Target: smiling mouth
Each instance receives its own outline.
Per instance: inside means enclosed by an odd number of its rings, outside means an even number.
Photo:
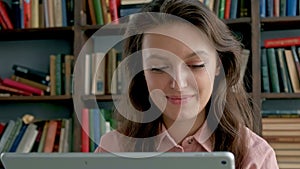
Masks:
[[[176,105],[182,105],[187,103],[195,96],[193,95],[184,95],[180,96],[166,96],[166,97],[168,101],[169,102]]]

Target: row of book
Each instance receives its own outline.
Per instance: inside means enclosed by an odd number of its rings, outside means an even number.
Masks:
[[[122,77],[121,71],[117,69],[118,66],[122,60],[122,53],[117,50],[113,48],[106,54],[99,52],[97,52],[85,55],[85,62],[84,73],[85,71],[84,78],[85,76],[84,83],[85,81],[84,87],[84,91],[85,95],[89,95],[93,94],[94,95],[115,94],[120,93],[122,86]]]
[[[0,128],[2,128],[0,135],[0,152],[16,152],[20,153],[37,152],[71,152],[72,140],[71,136],[72,132],[72,120],[70,119],[45,120],[39,121],[34,121],[28,122],[22,118],[18,118],[18,119],[10,121],[6,123],[0,123]]]
[[[101,136],[110,131],[114,128],[116,128],[116,122],[112,115],[112,111],[111,109],[97,108],[85,108],[82,110],[81,127],[82,125],[81,134],[81,138],[82,142],[81,149],[82,152],[93,152],[98,146],[99,145]]]
[[[300,93],[300,62],[299,64],[300,49],[295,46],[291,47],[285,48],[281,47],[277,48],[262,48],[261,53],[261,62],[262,92],[271,93],[269,92],[276,93]]]
[[[204,3],[209,9],[215,12],[217,16],[221,19],[234,19],[244,17],[250,17],[251,5],[250,1],[246,0],[200,0],[200,2]]]
[[[12,0],[10,5],[5,2],[1,0],[0,3],[0,24],[3,29],[32,28],[57,27],[63,27],[73,25],[74,19],[74,0]]]
[[[14,95],[31,96],[35,95],[37,96],[52,95],[50,96],[59,95],[71,95],[73,91],[73,77],[74,57],[73,55],[57,54],[56,55],[52,54],[49,60],[50,60],[49,71],[50,73],[38,70],[32,68],[27,66],[14,64],[12,68],[14,72],[11,77],[7,77],[3,79],[0,79],[0,92],[1,96],[10,96]]]
[[[263,17],[274,17],[291,16],[295,16],[300,15],[300,5],[298,0],[260,0],[260,16]]]
[[[262,127],[263,129],[262,134],[264,138],[265,138],[275,151],[278,163],[281,169],[292,168],[300,168],[300,117],[287,117],[283,118],[283,117],[279,118],[274,116],[266,118],[262,118]]]

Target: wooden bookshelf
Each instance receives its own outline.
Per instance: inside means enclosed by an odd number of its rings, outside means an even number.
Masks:
[[[248,79],[248,91],[252,98],[254,105],[255,119],[260,125],[261,119],[262,101],[266,99],[300,99],[300,95],[295,93],[261,93],[261,76],[260,67],[261,63],[260,59],[261,47],[260,48],[261,31],[295,29],[300,29],[300,16],[288,17],[284,17],[260,18],[259,9],[260,2],[256,0],[251,0],[251,17],[223,20],[232,31],[241,31],[243,35],[242,41],[246,44],[244,45],[251,50],[251,55],[249,59],[249,65],[248,70],[249,74],[246,75]],[[87,12],[87,1],[78,0],[74,0],[74,25],[66,27],[40,28],[5,30],[0,30],[0,42],[8,42],[33,40],[60,40],[68,42],[67,47],[76,58],[79,54],[83,46],[89,37],[91,37],[97,30],[102,28],[104,25],[87,25],[86,22],[86,15],[82,15],[83,11]],[[56,103],[65,102],[73,103],[72,96],[32,96],[28,97],[22,96],[14,96],[10,97],[0,97],[0,105],[5,104],[8,102],[30,102],[34,103],[52,102]],[[81,141],[80,132],[81,128],[76,115],[73,113],[72,118],[74,118],[73,147],[73,151],[80,151]],[[96,96],[83,96],[81,99],[85,102],[96,99],[97,102],[107,102],[112,100],[112,95]],[[113,35],[117,31],[124,31],[126,27],[126,24],[122,24],[118,25],[111,25],[106,30],[105,35]],[[255,127],[255,132],[261,135],[262,127],[263,126],[259,125]],[[69,105],[72,105],[68,107],[71,113],[74,112],[72,104]],[[25,56],[16,56],[12,55],[6,57],[14,57],[17,59]],[[6,59],[1,58],[1,63],[6,60]],[[21,48],[21,46],[16,46],[16,49]],[[13,114],[9,117],[14,118]],[[34,45],[31,50],[34,50]]]

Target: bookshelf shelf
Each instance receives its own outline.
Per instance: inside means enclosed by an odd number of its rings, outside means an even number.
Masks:
[[[69,39],[73,39],[74,33],[74,27],[70,27],[63,27],[43,28],[35,28],[21,29],[5,30],[1,30],[0,33],[0,41],[15,40],[24,40],[31,39],[29,40],[40,39],[55,39],[59,38],[60,39],[64,39],[68,38]]]
[[[262,99],[300,99],[300,93],[262,93],[261,96]]]
[[[244,23],[251,24],[251,18],[249,17],[241,17],[243,18],[231,19],[223,19],[223,22],[227,24],[227,25],[238,24]]]
[[[272,30],[278,30],[295,29],[300,29],[300,16],[286,16],[284,17],[274,17],[260,18],[261,20],[261,27],[263,31]]]
[[[120,97],[119,95],[113,95],[115,96],[109,95],[95,95],[97,96],[91,95],[85,95],[87,96],[82,96],[82,100],[85,101],[90,101],[94,100],[101,101],[112,101],[114,97],[115,99],[116,97],[116,99]]]
[[[61,96],[16,96],[4,97],[0,97],[0,100],[1,102],[6,101],[72,101],[72,97],[71,96],[67,96],[63,95]]]

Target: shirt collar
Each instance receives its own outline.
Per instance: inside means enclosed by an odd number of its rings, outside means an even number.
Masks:
[[[198,130],[192,137],[208,152],[211,152],[212,150],[213,145],[211,137],[212,133],[213,133],[209,128],[207,124],[207,121],[205,121],[201,127]],[[180,147],[172,137],[169,133],[164,124],[160,124],[162,125],[160,135],[158,136],[158,140],[156,146],[157,151],[164,152],[169,150],[174,147]]]

